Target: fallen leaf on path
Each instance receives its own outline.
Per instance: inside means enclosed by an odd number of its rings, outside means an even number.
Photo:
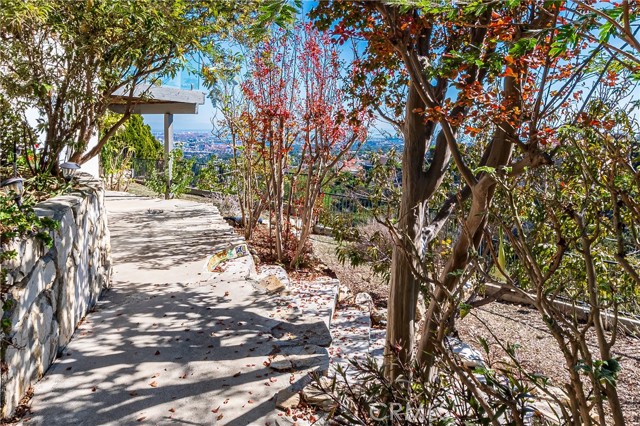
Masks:
[[[217,417],[217,419],[218,421],[222,419],[224,416],[223,414],[219,414]]]
[[[155,380],[150,383],[149,384],[150,386],[155,388],[156,386],[157,388],[158,384]]]
[[[223,404],[227,404],[229,401],[228,397],[226,400],[225,398],[225,402],[224,400]]]
[[[167,411],[169,411],[173,413],[174,413],[176,412],[175,408],[171,408]]]
[[[219,406],[211,411],[214,413],[218,413],[220,409],[220,406]]]
[[[138,396],[138,395],[137,391],[133,391],[128,394],[131,396]]]
[[[234,377],[239,377],[241,374],[240,370],[238,373],[237,371],[237,373],[232,376]]]
[[[95,392],[97,389],[95,386],[90,390],[93,392]]]
[[[144,421],[146,418],[147,417],[143,416],[139,418],[138,417],[137,421],[140,422]]]

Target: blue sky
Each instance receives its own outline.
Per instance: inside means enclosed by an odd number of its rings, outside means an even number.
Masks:
[[[182,131],[193,130],[206,132],[212,130],[211,118],[215,116],[215,110],[210,99],[206,98],[205,104],[200,106],[198,114],[194,115],[174,115],[174,131]],[[198,79],[185,71],[178,74],[175,78],[163,83],[168,86],[184,89],[188,89],[193,88],[197,90],[200,89]],[[152,131],[157,132],[163,131],[163,115],[159,114],[155,115],[143,115],[144,121],[151,127]],[[300,16],[303,20],[311,9],[317,2],[313,0],[303,0]]]
[[[186,114],[174,115],[174,132],[187,131],[191,131],[208,132],[212,130],[212,125],[211,120],[217,112],[210,99],[206,96],[204,106],[200,104],[198,114]],[[183,71],[174,78],[163,82],[164,85],[188,90],[191,89],[197,90],[202,89],[196,76],[190,75],[187,71]],[[163,132],[164,118],[162,114],[144,114],[143,118],[146,124],[150,126],[153,132]],[[376,122],[370,130],[370,134],[377,137],[380,133],[393,132],[391,126],[386,123],[380,122]]]
[[[194,131],[207,132],[212,130],[211,120],[214,116],[216,112],[210,99],[206,98],[204,105],[199,106],[199,112],[195,115],[174,115],[174,131],[186,131],[190,130]],[[185,89],[193,89],[197,90],[201,89],[198,78],[190,74],[186,71],[183,71],[174,78],[163,83],[165,85]],[[155,132],[163,132],[163,114],[151,115],[143,115],[144,120],[151,128]],[[391,126],[386,123],[376,122],[375,127],[371,129],[371,134],[376,135],[380,133],[392,132]],[[317,2],[310,0],[303,0],[300,15],[300,19],[305,19],[307,14]],[[346,59],[352,55],[348,52],[344,51],[342,56]]]

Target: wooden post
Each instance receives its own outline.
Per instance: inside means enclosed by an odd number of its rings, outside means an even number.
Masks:
[[[172,194],[171,195],[172,172],[173,161],[171,155],[173,148],[173,113],[164,113],[164,142],[165,160],[164,164],[165,170],[165,175],[167,184],[165,194],[165,199],[170,199]]]

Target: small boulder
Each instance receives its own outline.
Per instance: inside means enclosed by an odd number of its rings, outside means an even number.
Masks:
[[[329,370],[329,357],[327,348],[315,345],[307,345],[303,346],[295,346],[282,348],[297,371],[298,370],[315,369],[319,372],[324,373]]]
[[[469,345],[453,337],[449,337],[447,340],[453,353],[457,355],[465,366],[469,368],[484,367],[485,363],[482,354],[478,351],[474,349]]]
[[[288,356],[280,354],[278,354],[270,361],[269,367],[276,370],[281,371],[291,370],[294,366]]]
[[[348,286],[340,285],[338,288],[338,303],[342,303],[349,299],[353,297]]]
[[[271,293],[278,293],[282,292],[286,288],[279,278],[273,275],[269,275],[259,280],[259,285],[266,290]]]
[[[279,391],[276,395],[276,408],[285,411],[297,407],[300,403],[301,398],[299,392],[295,392],[288,388]]]
[[[317,383],[310,383],[309,385],[305,386],[302,392],[304,400],[309,404],[319,408],[324,411],[331,411],[335,407],[336,403],[332,398],[332,397],[318,387]],[[320,380],[320,384],[323,389],[329,389],[331,386],[331,379],[323,376]]]
[[[358,293],[355,297],[355,303],[359,306],[364,308],[365,306],[370,309],[373,305],[373,300],[369,293],[364,292],[360,292],[362,293]]]
[[[372,323],[376,325],[386,325],[387,321],[387,310],[385,309],[375,309],[375,308],[371,311],[371,315]]]
[[[277,325],[272,328],[270,334],[276,339],[280,346],[315,345],[325,347],[329,347],[332,341],[332,336],[325,322],[321,320],[311,319],[301,320],[295,324],[284,322]]]

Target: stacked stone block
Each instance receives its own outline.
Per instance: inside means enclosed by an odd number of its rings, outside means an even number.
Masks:
[[[102,182],[88,175],[78,176],[78,184],[71,194],[56,197],[38,204],[35,209],[39,216],[53,218],[60,223],[59,229],[52,231],[53,243],[49,248],[40,240],[33,238],[12,242],[0,250],[15,250],[18,256],[2,264],[5,275],[0,304],[0,314],[3,320],[3,326],[0,332],[0,418],[10,417],[31,385],[42,377],[53,361],[70,340],[79,322],[97,301],[101,291],[110,285],[111,267],[110,244],[104,200],[104,188]]]

